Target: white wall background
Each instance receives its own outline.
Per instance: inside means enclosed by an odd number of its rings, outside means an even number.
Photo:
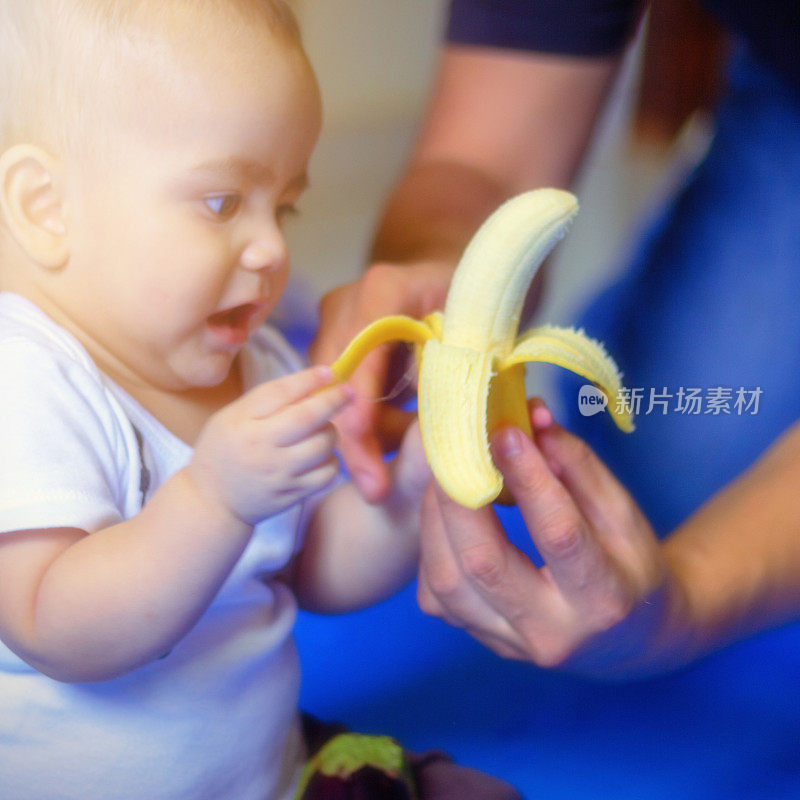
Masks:
[[[310,168],[311,188],[300,204],[301,218],[289,224],[288,233],[295,274],[307,281],[315,295],[356,276],[362,268],[374,221],[391,181],[397,175],[411,144],[434,66],[445,6],[444,0],[296,0],[293,4],[302,27],[305,46],[316,70],[324,101],[324,128]]]

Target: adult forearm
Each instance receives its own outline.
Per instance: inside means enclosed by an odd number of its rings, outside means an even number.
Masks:
[[[373,244],[371,258],[372,262],[442,262],[454,266],[470,238],[487,216],[512,193],[510,187],[504,186],[472,164],[422,155],[411,163],[386,204]]]
[[[74,682],[106,680],[125,673],[164,654],[193,626],[216,594],[249,540],[252,528],[221,512],[198,492],[183,470],[165,483],[136,517],[80,539],[53,561],[41,577],[21,655],[40,670],[57,679]]]
[[[618,57],[584,59],[472,47],[449,46],[444,50],[429,109],[413,154],[404,175],[389,198],[376,234],[371,257],[373,263],[399,263],[438,262],[454,267],[470,237],[491,212],[507,198],[525,190],[545,186],[569,186],[579,168],[598,113],[617,66]]]
[[[613,644],[600,649],[589,647],[590,659],[579,653],[579,670],[601,678],[622,679],[646,677],[677,669],[727,645],[800,617],[800,500],[796,488],[800,479],[800,426],[783,436],[750,470],[720,492],[659,545],[666,575],[655,593],[638,604],[628,619],[604,636]]]
[[[664,542],[663,551],[682,587],[687,605],[687,618],[691,633],[688,657],[695,657],[757,632],[800,618],[800,496],[797,491],[800,480],[800,426],[795,426],[776,443],[754,467],[718,495]]]

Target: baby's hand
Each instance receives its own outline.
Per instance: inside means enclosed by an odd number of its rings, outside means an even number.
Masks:
[[[349,403],[354,394],[347,384],[331,384],[332,374],[326,366],[310,369],[259,385],[212,416],[203,428],[187,471],[205,496],[216,501],[231,515],[251,526],[279,512],[332,482],[338,474],[338,462],[333,452],[337,437],[329,420]]]

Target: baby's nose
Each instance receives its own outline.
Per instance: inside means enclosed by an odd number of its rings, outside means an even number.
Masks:
[[[268,270],[273,271],[286,269],[288,262],[288,249],[282,236],[278,235],[253,240],[243,251],[240,260],[243,268],[254,271]]]

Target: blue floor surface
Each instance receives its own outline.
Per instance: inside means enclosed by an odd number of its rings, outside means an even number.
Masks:
[[[302,707],[323,718],[339,720],[362,732],[391,733],[411,749],[444,748],[462,762],[506,778],[528,798],[644,800],[736,800],[800,798],[800,626],[793,626],[731,648],[672,676],[626,685],[597,684],[500,659],[459,631],[418,611],[413,585],[382,605],[343,617],[299,616],[297,635],[304,671]],[[506,529],[514,542],[524,543],[525,533],[515,511],[504,510]]]

